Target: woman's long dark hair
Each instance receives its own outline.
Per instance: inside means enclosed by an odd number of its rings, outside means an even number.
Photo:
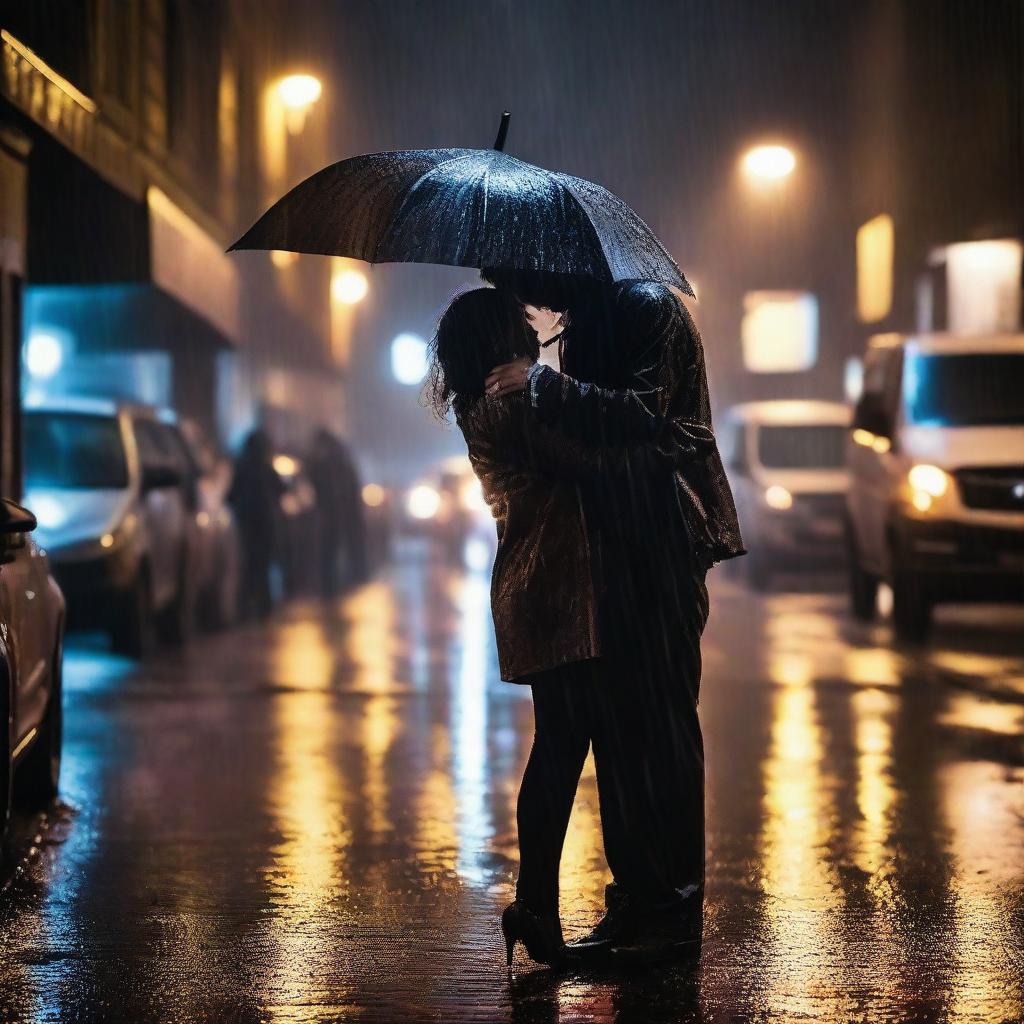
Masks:
[[[522,357],[537,360],[539,352],[537,336],[527,320],[521,304],[513,294],[502,289],[480,288],[458,295],[443,313],[431,345],[431,370],[426,391],[427,399],[439,417],[444,417],[450,409],[470,403],[483,395],[486,376],[495,366]]]

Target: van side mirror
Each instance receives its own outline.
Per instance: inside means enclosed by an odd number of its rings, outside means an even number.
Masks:
[[[141,487],[144,494],[151,491],[176,487],[180,485],[182,481],[181,473],[174,467],[166,464],[145,465],[142,470]]]
[[[877,436],[891,438],[893,433],[893,425],[891,416],[885,406],[883,396],[876,392],[864,392],[858,402],[854,413],[852,425],[853,429],[867,431]]]

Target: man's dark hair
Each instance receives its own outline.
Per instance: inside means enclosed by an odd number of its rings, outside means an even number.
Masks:
[[[495,287],[512,293],[522,303],[559,312],[564,312],[594,303],[610,286],[595,279],[583,276],[536,271],[495,268],[484,268],[481,272],[482,278]]]
[[[494,288],[480,288],[460,294],[450,304],[441,317],[431,345],[431,372],[427,388],[428,400],[438,415],[443,417],[453,405],[482,397],[487,374],[496,366],[524,356],[532,360],[538,359],[539,347],[536,334],[530,326],[520,303],[512,292]]]

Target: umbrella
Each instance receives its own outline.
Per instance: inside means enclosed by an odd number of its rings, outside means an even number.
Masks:
[[[510,116],[505,112],[493,149],[444,149],[383,152],[354,157],[332,164],[303,181],[277,202],[228,250],[263,249],[353,257],[373,263],[418,262],[482,268],[493,267],[581,275],[605,281],[639,279],[660,281],[694,294],[676,263],[651,230],[626,203],[601,186],[587,180],[534,166],[502,152]]]

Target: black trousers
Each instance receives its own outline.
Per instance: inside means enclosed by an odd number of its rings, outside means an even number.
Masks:
[[[702,572],[676,591],[677,599],[623,618],[612,649],[603,659],[572,664],[535,676],[531,682],[535,715],[535,735],[516,806],[521,861],[516,896],[537,913],[558,912],[558,865],[579,778],[590,746],[594,752],[605,855],[617,887],[638,902],[669,909],[704,891],[704,754],[697,708],[701,670],[700,637],[709,611]]]

